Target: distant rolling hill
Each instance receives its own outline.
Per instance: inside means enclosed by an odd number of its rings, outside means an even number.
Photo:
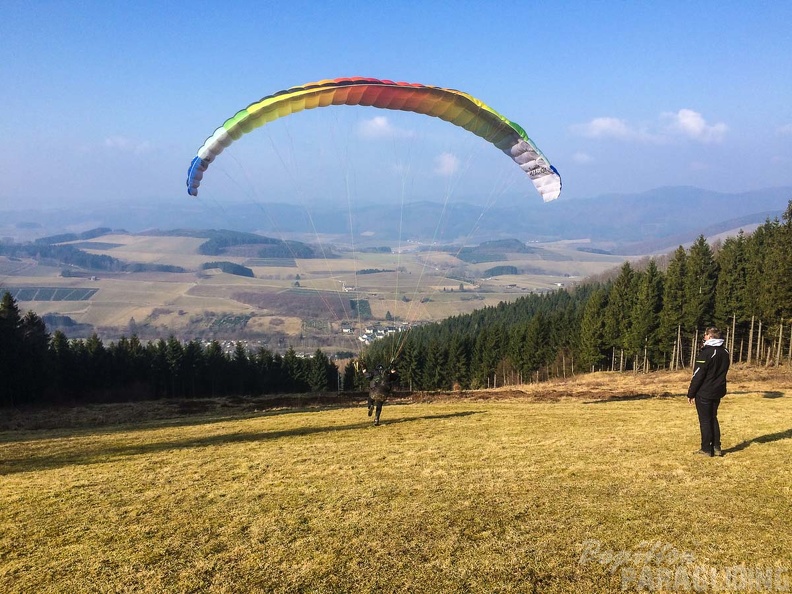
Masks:
[[[355,208],[351,214],[347,207],[332,206],[322,197],[316,198],[308,213],[305,207],[279,203],[235,204],[211,205],[188,200],[163,201],[155,205],[107,205],[45,211],[8,211],[0,213],[0,237],[29,239],[81,227],[86,229],[99,226],[123,228],[135,233],[150,228],[164,229],[181,228],[204,229],[224,228],[285,238],[301,234],[328,234],[354,238],[359,247],[399,239],[423,242],[477,244],[484,241],[511,238],[529,242],[539,240],[589,239],[593,248],[602,247],[614,253],[625,254],[649,253],[668,249],[691,241],[700,234],[707,236],[759,223],[782,214],[792,196],[792,187],[773,188],[739,193],[723,193],[688,187],[667,187],[636,194],[616,194],[581,200],[559,200],[546,204],[530,199],[507,198],[491,207],[452,201],[445,203],[423,201],[404,204],[370,204]],[[350,234],[350,220],[354,233]]]

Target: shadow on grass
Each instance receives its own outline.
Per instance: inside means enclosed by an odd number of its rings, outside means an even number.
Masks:
[[[282,405],[280,401],[285,399],[245,399],[228,397],[227,401],[236,401],[234,405],[222,404],[221,399],[185,400],[136,401],[131,403],[110,404],[116,408],[107,411],[86,409],[84,414],[91,416],[87,421],[77,420],[75,425],[71,425],[66,414],[62,420],[57,418],[58,408],[39,410],[56,415],[54,419],[37,420],[34,415],[39,409],[32,409],[33,421],[25,417],[30,411],[21,411],[21,415],[30,426],[17,429],[0,430],[0,445],[68,437],[80,437],[90,435],[104,435],[121,432],[147,431],[160,428],[204,425],[256,418],[311,412],[319,412],[365,406],[365,397],[348,398],[337,402],[323,402],[319,399],[293,398]],[[135,414],[136,407],[144,407],[148,402],[160,406],[160,411],[152,415],[144,410],[140,415]],[[118,407],[125,405],[133,407],[118,412]],[[105,414],[111,420],[104,420]],[[392,404],[401,404],[396,401]]]
[[[784,396],[784,393],[779,391],[767,391],[763,394],[763,398],[772,399],[780,398]]]
[[[63,452],[58,454],[5,459],[0,458],[0,476],[24,472],[47,470],[76,465],[85,465],[114,462],[119,458],[183,449],[216,446],[239,443],[253,443],[286,438],[341,431],[373,428],[371,418],[363,422],[342,425],[322,426],[306,426],[280,431],[246,432],[224,433],[215,435],[179,440],[105,447],[97,447],[79,451]],[[450,419],[480,414],[485,411],[465,411],[455,413],[426,415],[388,419],[383,419],[383,425],[394,425],[418,421]],[[381,427],[376,430],[388,430]]]
[[[750,440],[744,441],[730,448],[723,450],[724,455],[739,452],[756,443],[769,443],[786,439],[792,439],[792,428],[784,431],[757,437]]]

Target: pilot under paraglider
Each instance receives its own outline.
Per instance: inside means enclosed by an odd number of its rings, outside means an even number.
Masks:
[[[368,412],[369,418],[374,412],[374,426],[380,426],[380,417],[383,405],[392,391],[394,387],[398,385],[398,375],[396,369],[392,364],[387,372],[381,363],[374,371],[370,372],[364,369],[363,372],[369,381]]]

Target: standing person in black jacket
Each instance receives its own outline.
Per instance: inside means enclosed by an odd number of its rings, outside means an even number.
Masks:
[[[724,341],[721,337],[721,331],[714,327],[708,327],[704,335],[704,345],[696,358],[693,374],[688,391],[688,401],[691,405],[695,404],[699,420],[701,436],[701,448],[695,453],[710,456],[722,456],[720,430],[717,413],[721,398],[726,395],[727,387],[726,377],[730,364],[730,354],[723,345]]]

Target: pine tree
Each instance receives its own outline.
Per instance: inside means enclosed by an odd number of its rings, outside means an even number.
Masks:
[[[712,251],[704,236],[700,235],[691,247],[688,253],[685,278],[685,301],[683,307],[683,328],[692,335],[696,330],[713,323],[714,318],[715,288],[717,280],[718,270]]]
[[[644,352],[649,359],[650,365],[657,365],[660,351],[658,332],[660,325],[660,316],[662,309],[663,281],[662,276],[657,267],[655,261],[651,259],[645,271],[638,275],[638,287],[635,301],[631,314],[631,319],[628,343],[628,352],[642,361]]]
[[[746,305],[747,273],[746,238],[741,230],[736,237],[729,237],[723,243],[716,257],[719,271],[716,287],[714,320],[717,326],[722,329],[730,327],[734,318],[738,323],[745,322],[750,319]]]
[[[23,375],[22,356],[21,315],[16,302],[9,292],[5,292],[0,303],[0,406],[11,406],[19,403],[25,379]]]
[[[498,364],[502,357],[502,353],[505,333],[501,324],[485,325],[477,332],[472,354],[471,373],[471,386],[484,388],[496,385],[495,376]]]
[[[138,382],[142,383],[147,377],[147,370],[149,366],[145,348],[136,334],[133,334],[129,340],[129,349],[130,365],[133,376]]]
[[[5,292],[0,302],[0,406],[15,406],[36,403],[42,400],[49,381],[51,368],[49,346],[50,338],[46,330],[46,326],[38,315],[31,311],[22,316],[19,307],[9,292]]]
[[[183,379],[185,394],[193,398],[199,396],[199,388],[204,370],[203,348],[200,342],[196,340],[190,340],[183,349],[183,358],[182,371],[184,375]]]
[[[288,383],[284,386],[285,391],[290,392],[300,392],[308,390],[308,384],[305,377],[305,372],[302,360],[298,358],[294,350],[291,346],[285,354],[283,359],[286,376],[284,380]]]
[[[169,379],[169,389],[171,397],[184,397],[184,387],[183,382],[184,372],[183,368],[184,360],[184,348],[181,342],[171,335],[166,342],[165,357],[167,364]]]
[[[227,380],[228,375],[227,373],[228,361],[218,341],[214,340],[207,346],[204,355],[207,376],[209,380],[210,392],[211,396],[223,395],[228,393]]]
[[[447,379],[447,372],[446,368],[447,356],[447,352],[442,347],[439,341],[433,339],[428,343],[426,359],[422,376],[422,389],[434,390],[439,389],[449,389],[450,383]]]
[[[466,341],[461,334],[454,334],[451,338],[448,347],[447,373],[451,381],[452,386],[457,384],[463,388],[469,387],[469,355]]]
[[[166,396],[170,387],[167,351],[167,343],[161,338],[155,343],[148,343],[146,348],[150,365],[150,380],[153,392],[155,397]]]
[[[246,395],[251,393],[251,364],[247,350],[241,342],[236,342],[231,362],[231,365],[235,379],[234,386],[238,395]]]
[[[778,320],[792,318],[792,201],[790,201],[783,216],[783,223],[775,226],[768,240],[764,257],[764,285],[759,297],[759,303],[763,319],[772,324],[776,324]]]
[[[271,351],[263,347],[259,347],[256,352],[252,360],[252,363],[255,369],[256,381],[256,388],[255,392],[259,394],[267,394],[273,392],[276,381],[275,359]]]
[[[22,347],[21,360],[22,368],[20,372],[25,379],[22,384],[21,394],[23,402],[32,404],[41,401],[44,397],[44,393],[49,383],[51,368],[49,356],[49,347],[50,338],[43,321],[34,311],[28,311],[23,318],[20,325],[20,330],[22,341]]]
[[[310,390],[314,392],[325,392],[331,389],[331,383],[329,375],[329,370],[331,366],[336,370],[335,376],[337,373],[337,368],[331,364],[327,356],[318,348],[308,363],[306,377]],[[332,383],[337,386],[337,381]]]
[[[779,224],[778,220],[772,221],[768,219],[764,224],[759,226],[747,239],[745,247],[746,259],[746,284],[748,288],[745,293],[746,317],[755,316],[760,319],[764,318],[761,299],[763,294],[767,289],[768,277],[766,270],[767,260],[766,256],[769,251],[773,236]]]
[[[685,301],[685,280],[687,273],[687,251],[680,245],[675,251],[667,267],[663,291],[663,305],[660,317],[660,326],[658,332],[661,351],[667,355],[671,354],[678,335],[678,330],[683,321],[683,313]]]
[[[607,302],[604,313],[604,327],[603,336],[606,348],[620,350],[627,348],[633,306],[635,299],[635,272],[628,261],[621,266],[619,274],[610,287]]]
[[[343,377],[343,390],[346,392],[351,392],[356,390],[355,381],[357,373],[354,361],[350,359],[347,363],[344,368]]]
[[[517,353],[514,364],[519,369],[523,383],[528,381],[531,376],[549,362],[552,357],[549,342],[550,331],[546,317],[543,313],[539,312],[523,325],[514,337],[519,343],[519,348],[512,351]]]
[[[418,348],[415,341],[408,337],[405,342],[401,354],[397,360],[397,370],[402,384],[412,391],[414,387],[420,384],[420,378],[422,371],[421,363],[422,359],[419,355]]]
[[[53,366],[52,375],[53,385],[58,387],[54,397],[58,400],[72,398],[77,388],[74,376],[74,369],[73,358],[69,341],[65,334],[58,329],[53,335],[50,344],[50,360]]]
[[[579,360],[584,369],[599,368],[606,363],[608,346],[605,342],[604,333],[604,313],[607,302],[607,290],[601,287],[591,293],[584,308],[580,326],[580,337]]]
[[[286,387],[289,383],[288,375],[285,362],[283,356],[279,353],[273,353],[272,372],[272,391],[276,393],[286,391]]]
[[[102,398],[102,392],[108,388],[110,383],[109,370],[109,355],[102,341],[95,331],[84,343],[84,349],[82,352],[82,356],[83,379],[81,388],[87,390],[91,399]]]

